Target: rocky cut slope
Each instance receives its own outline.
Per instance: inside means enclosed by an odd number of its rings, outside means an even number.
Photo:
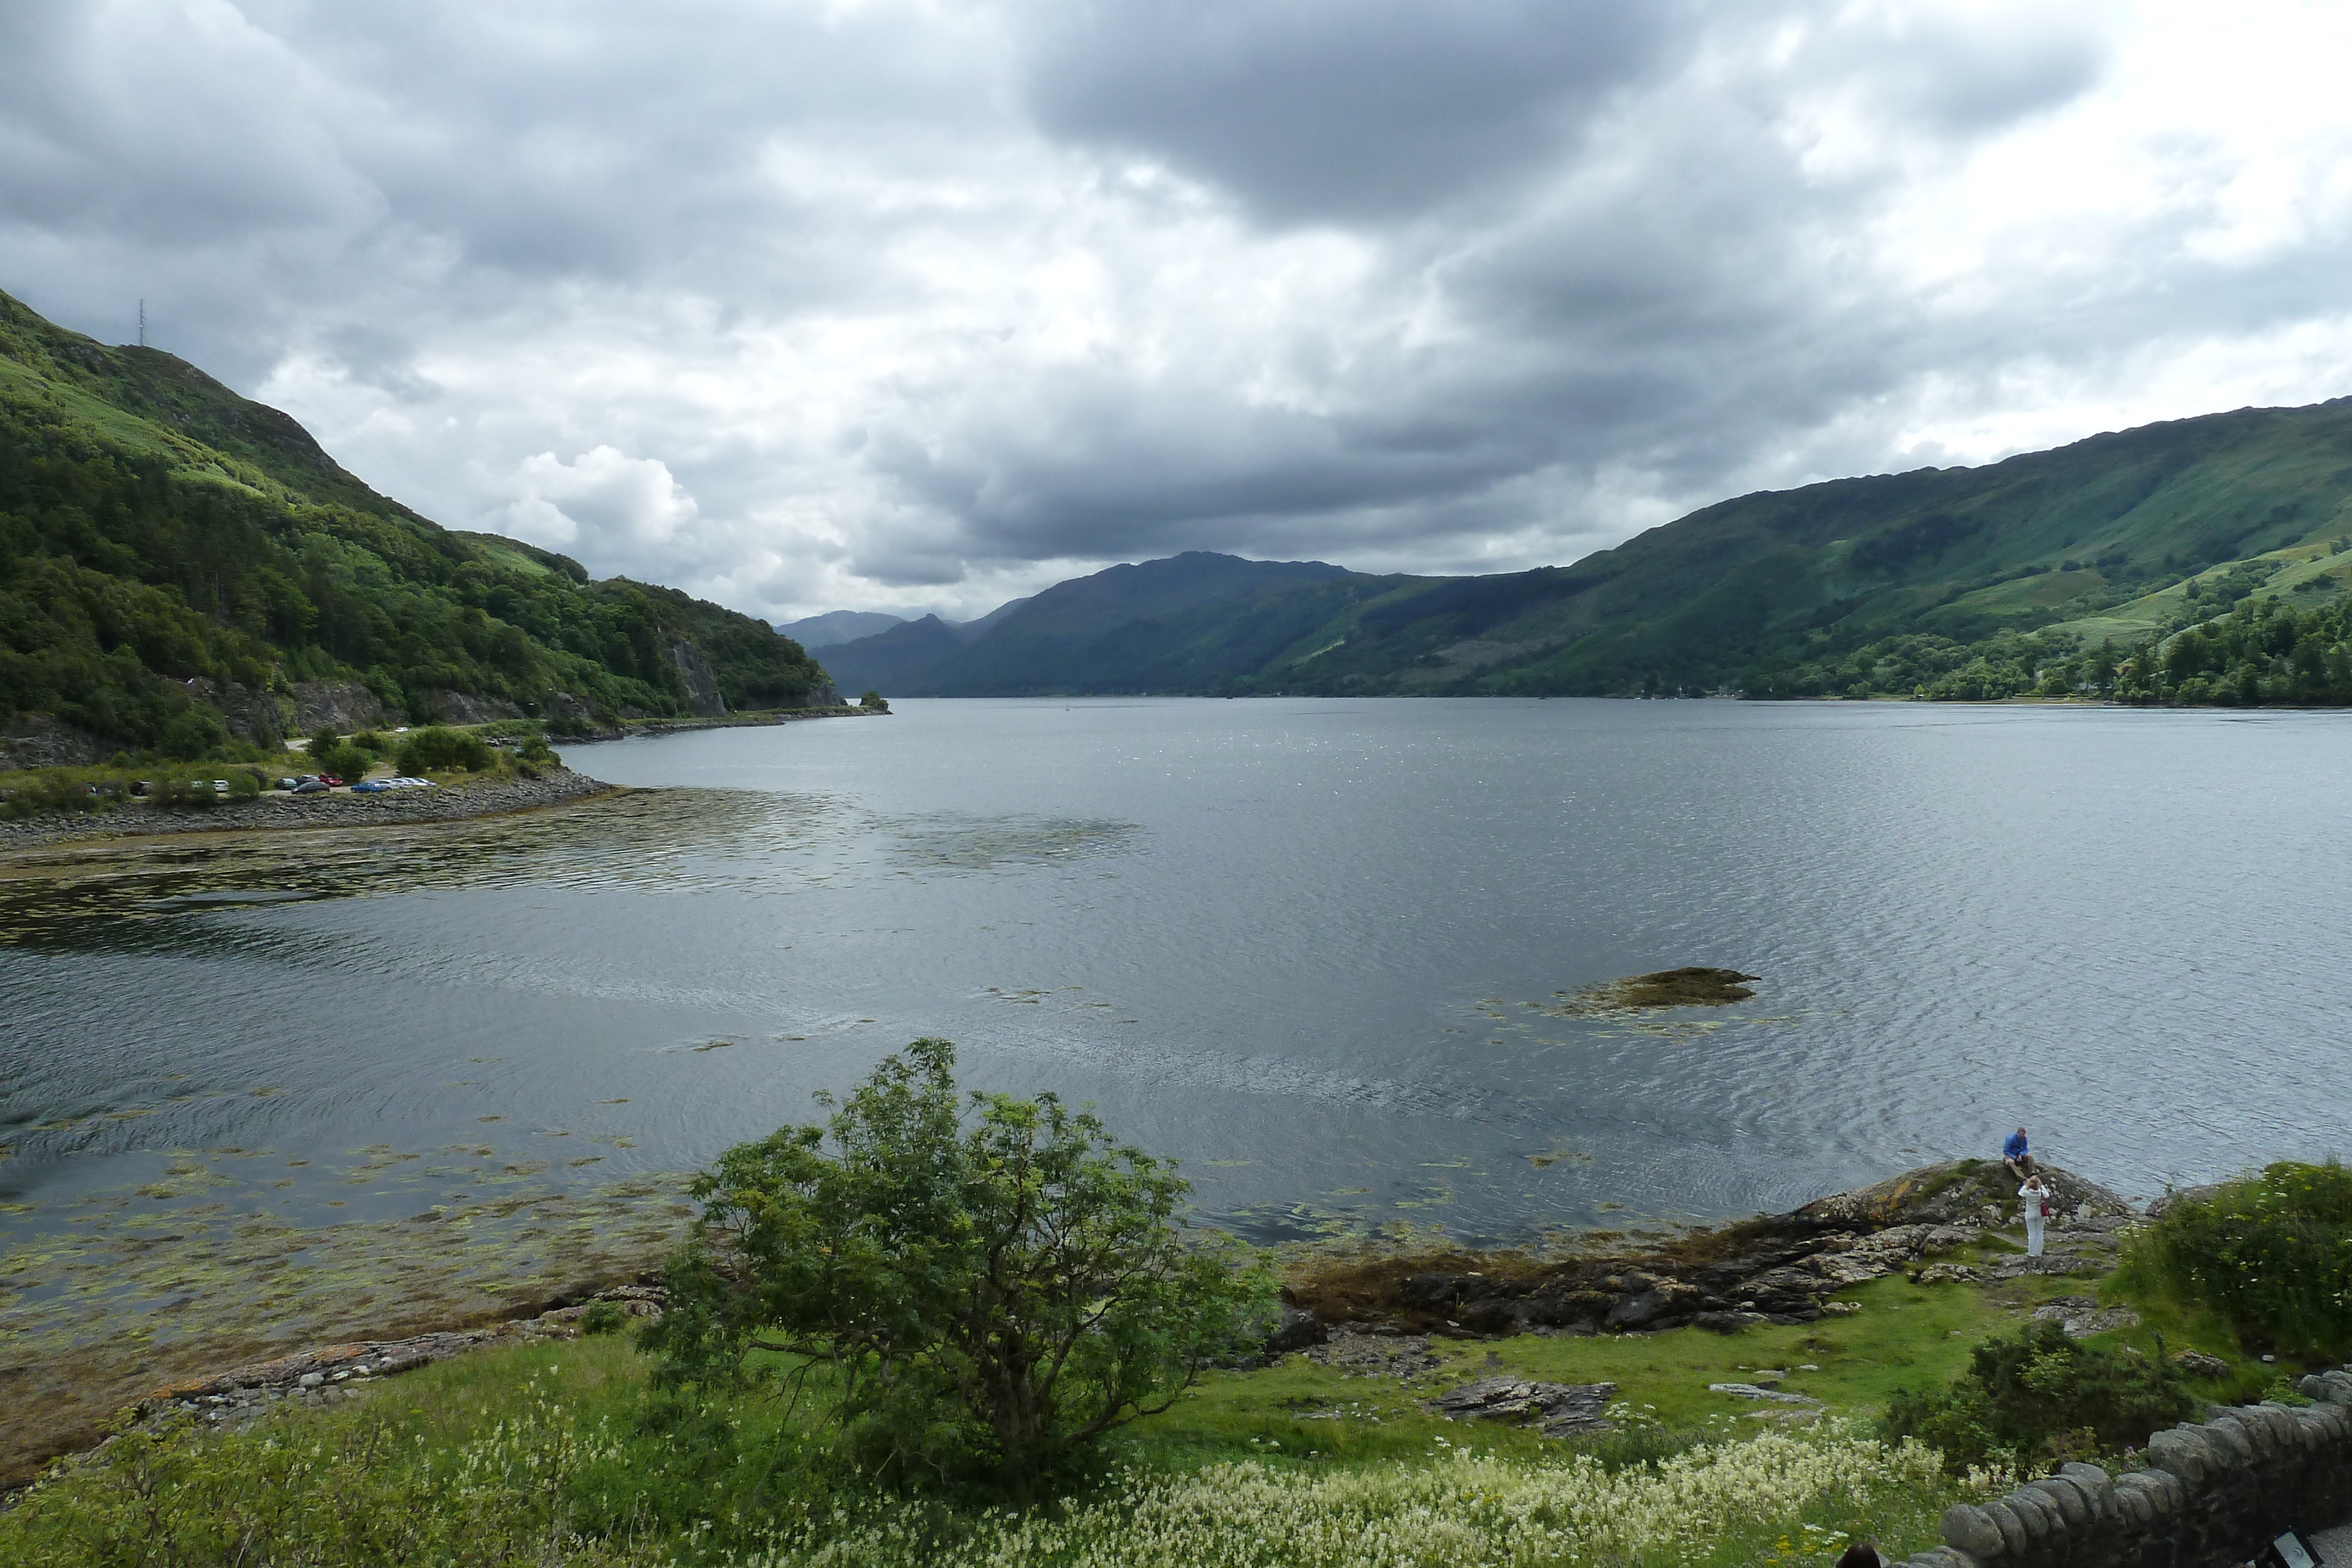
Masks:
[[[0,762],[79,762],[98,752],[157,747],[195,757],[232,732],[251,739],[331,720],[343,725],[565,713],[681,716],[838,703],[824,669],[766,623],[667,589],[615,579],[594,582],[576,561],[506,538],[448,531],[375,492],[340,467],[291,417],[241,397],[173,355],[144,348],[110,348],[61,329],[0,294]]]

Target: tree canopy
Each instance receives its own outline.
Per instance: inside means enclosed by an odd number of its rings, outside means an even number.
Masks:
[[[814,1401],[856,1463],[887,1473],[950,1479],[984,1469],[1014,1496],[1034,1497],[1086,1445],[1119,1426],[1165,1410],[1209,1364],[1255,1349],[1272,1318],[1276,1285],[1265,1259],[1188,1227],[1179,1213],[1189,1186],[1168,1164],[1111,1138],[1097,1116],[1047,1093],[1032,1100],[956,1089],[952,1044],[925,1038],[884,1061],[845,1102],[819,1097],[834,1114],[729,1150],[691,1188],[703,1210],[667,1272],[670,1309],[646,1334],[663,1385],[690,1390],[772,1382],[791,1397]]]

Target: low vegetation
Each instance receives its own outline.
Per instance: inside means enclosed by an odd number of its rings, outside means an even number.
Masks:
[[[703,1212],[669,1270],[670,1312],[635,1334],[612,1304],[583,1315],[581,1339],[480,1352],[376,1385],[358,1404],[273,1416],[232,1433],[188,1421],[122,1433],[91,1462],[67,1465],[0,1512],[0,1560],[58,1564],[528,1564],[961,1568],[1507,1564],[1825,1565],[1864,1534],[1897,1557],[1932,1543],[1942,1510],[2072,1458],[2116,1458],[2205,1399],[2275,1396],[2290,1368],[2247,1356],[2225,1322],[2148,1296],[2142,1323],[2078,1341],[2031,1314],[2084,1284],[2047,1275],[1924,1284],[1895,1272],[1842,1291],[1848,1312],[1737,1333],[1431,1338],[1406,1373],[1310,1354],[1253,1368],[1240,1353],[1266,1327],[1270,1286],[1262,1260],[1180,1227],[1181,1179],[1058,1100],[959,1093],[950,1046],[927,1040],[889,1060],[825,1119],[729,1152],[696,1186]],[[2232,1240],[2185,1252],[2307,1276],[2344,1219],[2344,1174],[2331,1166],[2279,1166],[2141,1233],[2111,1296],[2219,1224]],[[1423,1401],[1469,1376],[1616,1385],[1611,1431],[1557,1440],[1521,1426],[1443,1420]],[[1825,1415],[1743,1398],[1719,1385],[1753,1380],[1822,1404]],[[2167,1338],[2222,1358],[2201,1374],[2174,1368]],[[1947,1258],[1986,1266],[2013,1244],[1991,1235]]]
[[[2332,1160],[2323,1164],[2280,1162],[2202,1196],[2178,1199],[2154,1222],[2131,1238],[2120,1278],[2125,1288],[2200,1304],[2226,1322],[2244,1344],[2324,1360],[2352,1356],[2352,1173]]]
[[[2196,1403],[2177,1368],[2133,1350],[2074,1340],[2057,1322],[2045,1322],[1978,1344],[1967,1369],[1943,1388],[1917,1394],[1900,1390],[1889,1404],[1884,1425],[1890,1438],[1915,1438],[1940,1450],[1951,1469],[1993,1465],[2042,1471],[2069,1460],[2096,1458],[2140,1444],[2151,1431],[2190,1416]]]
[[[481,1354],[412,1375],[353,1410],[277,1418],[234,1435],[183,1425],[117,1437],[99,1462],[70,1469],[0,1513],[0,1560],[75,1568],[151,1563],[194,1568],[263,1563],[329,1568],[426,1562],[463,1568],[735,1563],[763,1568],[1007,1568],[1212,1563],[1234,1565],[1517,1564],[1603,1560],[1633,1564],[1827,1563],[1855,1533],[1924,1544],[1943,1506],[2005,1478],[1951,1480],[1927,1448],[1885,1443],[1845,1427],[1669,1442],[1656,1457],[1632,1457],[1610,1439],[1538,1446],[1412,1416],[1370,1450],[1346,1458],[1309,1448],[1316,1424],[1239,1418],[1214,1401],[1248,1380],[1214,1374],[1209,1409],[1183,1433],[1139,1435],[1049,1506],[1006,1510],[979,1492],[911,1492],[803,1460],[814,1433],[777,1401],[744,1396],[685,1413],[648,1393],[646,1364],[620,1335]]]

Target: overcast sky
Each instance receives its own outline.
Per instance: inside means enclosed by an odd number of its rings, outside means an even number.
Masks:
[[[1988,459],[2147,420],[2352,393],[2352,5],[2260,4],[1813,4],[1771,0],[34,0],[0,8],[0,287],[72,328],[123,342],[144,296],[154,341],[300,419],[356,474],[449,526],[501,531],[779,620],[838,607],[965,615],[1101,564],[1202,548],[1378,570],[1499,570],[1566,561],[1712,499],[1816,478]]]

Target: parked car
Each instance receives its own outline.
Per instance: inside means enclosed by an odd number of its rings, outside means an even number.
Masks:
[[[296,795],[307,795],[330,791],[331,786],[322,779],[313,779],[302,780],[294,785],[290,792]]]
[[[344,781],[340,776],[321,775],[318,780],[330,788],[339,788],[343,786]]]
[[[394,788],[403,789],[430,789],[436,787],[431,780],[411,776],[399,776],[387,781]]]
[[[351,792],[369,794],[392,791],[396,789],[396,785],[389,780],[362,780],[351,786]]]

